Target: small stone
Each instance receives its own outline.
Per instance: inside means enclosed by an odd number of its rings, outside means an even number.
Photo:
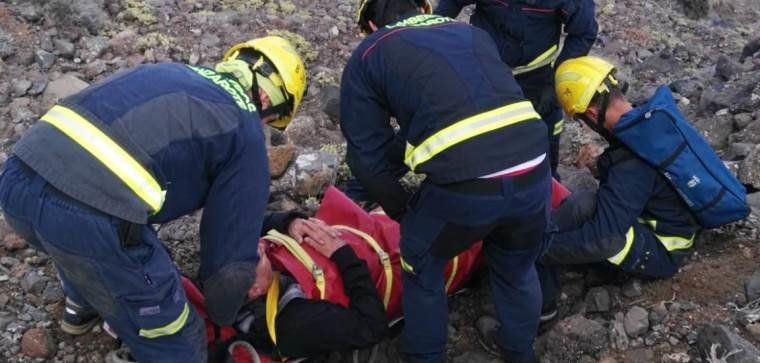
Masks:
[[[584,300],[586,304],[588,312],[610,312],[611,302],[609,293],[607,289],[603,287],[596,287],[589,290]]]
[[[752,275],[745,283],[745,294],[748,301],[752,301],[760,299],[760,270],[756,270]]]
[[[64,297],[63,291],[59,285],[51,283],[47,285],[42,294],[42,298],[45,303],[52,303],[62,301]]]
[[[680,343],[679,339],[673,336],[671,336],[668,338],[668,342],[672,345],[674,346],[679,344]]]
[[[5,330],[8,326],[8,325],[16,320],[15,316],[8,312],[0,312],[0,332],[5,331]]]
[[[99,58],[108,50],[109,46],[109,40],[101,36],[97,36],[93,37],[87,37],[80,40],[80,45],[82,56],[85,62],[89,63]]]
[[[26,355],[33,358],[49,358],[55,355],[57,347],[52,337],[48,331],[43,329],[34,328],[25,332],[21,341],[21,350]]]
[[[278,178],[285,172],[293,159],[295,155],[296,147],[292,144],[286,144],[277,146],[269,147],[267,149],[269,160],[269,166],[270,176],[273,178]]]
[[[340,33],[340,32],[337,26],[334,26],[330,28],[329,32],[332,37],[337,37]]]
[[[743,129],[751,123],[753,122],[753,118],[751,114],[749,113],[740,113],[735,115],[734,116],[734,124],[736,129],[739,130]]]
[[[5,256],[1,257],[0,258],[0,265],[6,266],[12,268],[20,264],[19,260],[13,257]]]
[[[25,20],[31,23],[39,21],[42,17],[37,7],[32,4],[28,4],[23,6],[19,9],[19,15]]]
[[[5,293],[1,294],[0,295],[0,307],[5,307],[8,303],[10,299],[10,297]]]
[[[648,314],[647,310],[638,306],[634,306],[626,313],[624,321],[625,330],[630,337],[634,338],[646,333],[649,327],[649,323]]]
[[[629,339],[625,330],[624,325],[624,315],[620,312],[615,314],[615,320],[611,321],[610,339],[613,349],[620,351],[626,351],[629,347]]]
[[[189,58],[189,64],[194,65],[198,64],[198,61],[199,63],[201,57],[199,53],[197,52],[192,52]]]
[[[27,92],[28,95],[33,96],[37,96],[43,93],[47,86],[47,80],[43,79],[38,79],[40,80],[36,80],[32,81],[32,84],[30,88]]]
[[[664,320],[668,313],[668,310],[663,300],[653,307],[649,314],[649,320],[651,324],[656,325],[660,323]]]
[[[479,318],[476,322],[476,327],[481,337],[486,337],[491,334],[495,331],[500,327],[500,323],[494,318],[490,316],[486,315]]]
[[[651,349],[645,348],[640,349],[635,349],[627,352],[624,359],[624,363],[633,363],[654,362],[654,358],[655,357],[654,353]]]
[[[98,59],[84,66],[85,76],[90,79],[93,79],[106,72],[108,69],[106,62],[100,59]]]
[[[754,338],[759,341],[760,341],[760,323],[753,323],[746,326],[747,331],[751,333]]]
[[[38,274],[34,271],[27,273],[21,281],[21,286],[24,291],[28,293],[33,295],[37,295],[41,293],[44,289],[47,283],[47,279],[44,278]]]
[[[643,294],[641,284],[638,280],[632,279],[625,284],[622,289],[622,293],[625,297],[632,298],[640,297]]]
[[[300,155],[295,159],[295,194],[302,197],[312,197],[321,194],[326,187],[335,183],[337,176],[337,170],[339,163],[337,155],[331,152],[317,151]]]
[[[320,94],[320,100],[322,105],[321,109],[328,117],[333,123],[338,123],[340,119],[340,88],[335,85],[326,85],[322,90]]]
[[[662,362],[665,363],[689,363],[691,362],[691,358],[687,353],[683,352],[676,352],[678,353],[674,353],[666,354],[663,358]]]
[[[44,70],[49,69],[55,63],[56,59],[56,55],[44,50],[40,49],[35,52],[35,60],[40,67]]]
[[[43,94],[43,99],[50,104],[50,106],[58,101],[58,100],[74,94],[80,91],[88,86],[88,84],[75,76],[67,74],[49,83]]]
[[[14,82],[13,82],[12,86],[11,95],[14,97],[20,97],[26,95],[27,91],[31,88],[32,84],[32,82],[28,80],[24,79],[20,80],[18,80]]]
[[[452,363],[494,363],[502,361],[491,356],[487,353],[481,350],[476,350],[472,351],[469,351],[462,354],[453,358]]]
[[[61,57],[68,59],[70,59],[74,56],[75,52],[75,45],[71,42],[65,39],[55,39],[53,41],[56,53]]]
[[[8,233],[3,240],[4,247],[7,251],[12,252],[22,249],[26,248],[27,244],[25,240],[16,234],[14,233]]]

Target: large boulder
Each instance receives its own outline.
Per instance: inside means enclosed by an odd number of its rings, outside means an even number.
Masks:
[[[755,188],[760,188],[760,145],[756,145],[743,161],[742,160],[739,166],[738,177],[742,183],[750,185]]]
[[[536,349],[538,353],[545,361],[554,362],[563,362],[578,361],[582,357],[587,355],[598,357],[608,349],[608,333],[604,326],[598,322],[586,318],[581,315],[574,315],[559,322],[548,332],[539,338],[536,344]]]
[[[88,83],[71,74],[67,74],[49,83],[42,96],[45,108],[49,108],[59,100],[68,96],[75,94],[88,86]]]
[[[697,347],[702,357],[708,361],[713,362],[740,363],[760,363],[760,351],[754,345],[737,334],[725,326],[714,324],[707,324],[699,331],[697,339]]]
[[[21,344],[21,351],[26,355],[32,358],[50,358],[54,356],[57,351],[57,346],[52,336],[47,330],[39,328],[34,328],[25,332],[22,337]]]
[[[713,149],[720,150],[726,148],[728,144],[729,137],[733,131],[733,126],[734,122],[733,117],[729,114],[723,114],[718,116],[701,119],[696,125],[697,127]]]

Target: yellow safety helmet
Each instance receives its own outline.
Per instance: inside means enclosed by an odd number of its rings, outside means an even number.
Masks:
[[[377,19],[381,18],[380,14],[373,14],[372,19],[367,19],[368,10],[370,10],[370,4],[377,3],[374,9],[385,9],[387,3],[394,0],[360,0],[356,15],[356,19],[357,23],[364,33],[368,34],[372,32],[371,28],[369,28],[369,21],[372,20],[377,24]],[[405,0],[414,4],[415,6],[423,8],[425,13],[428,14],[432,13],[432,3],[428,0]]]
[[[263,56],[253,61],[250,67],[257,76],[254,80],[254,84],[260,84],[273,85],[281,89],[285,99],[283,103],[273,104],[271,112],[279,113],[280,117],[268,125],[281,129],[285,128],[292,119],[305,94],[307,86],[305,65],[303,60],[294,47],[289,41],[281,37],[273,36],[266,36],[235,45],[224,54],[224,61],[237,60],[247,48]],[[243,59],[250,63],[250,59]]]
[[[563,61],[557,68],[555,75],[555,91],[560,104],[567,115],[572,117],[585,112],[588,108],[594,96],[598,93],[610,92],[607,83],[617,86],[618,82],[614,76],[616,69],[612,64],[603,59],[592,56],[584,56]]]

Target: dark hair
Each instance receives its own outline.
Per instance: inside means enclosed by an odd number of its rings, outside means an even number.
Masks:
[[[364,18],[366,22],[373,21],[377,27],[382,27],[393,23],[399,20],[404,15],[414,12],[418,12],[419,6],[415,0],[374,0],[368,7],[364,14],[363,20]]]
[[[609,101],[624,99],[624,94],[619,85],[612,84],[608,82],[607,86],[609,90]],[[602,109],[603,107],[602,103],[604,98],[604,94],[600,93],[596,93],[590,102],[589,107],[594,106],[598,109]]]

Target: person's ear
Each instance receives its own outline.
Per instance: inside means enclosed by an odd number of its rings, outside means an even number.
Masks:
[[[599,111],[597,107],[595,106],[590,106],[584,113],[585,116],[589,119],[596,123],[598,119],[599,115]]]

